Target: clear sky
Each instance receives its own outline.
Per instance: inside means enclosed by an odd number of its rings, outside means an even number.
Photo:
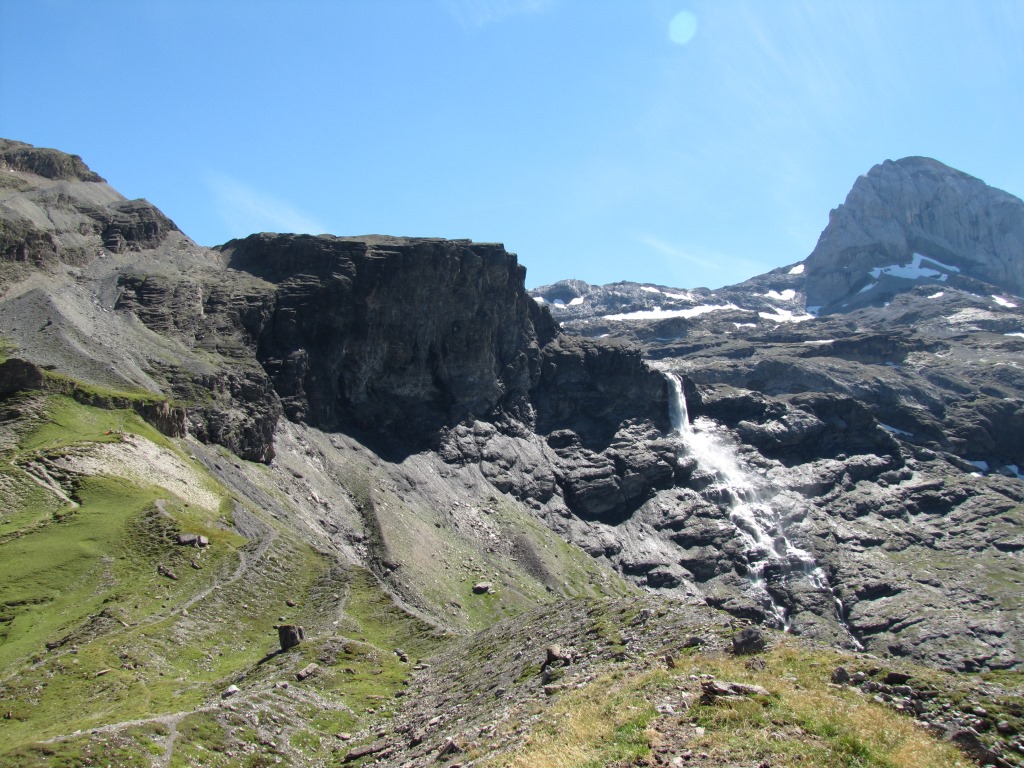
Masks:
[[[0,0],[0,135],[77,154],[125,195],[150,199],[196,241],[209,246],[259,230],[433,236],[504,242],[527,267],[530,288],[572,276],[596,284],[630,279],[679,287],[720,287],[804,258],[857,177],[878,162],[916,154],[934,157],[1021,197],[1024,193],[1024,1],[1014,0],[290,0]]]

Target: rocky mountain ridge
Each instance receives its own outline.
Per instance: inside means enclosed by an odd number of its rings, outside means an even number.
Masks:
[[[397,642],[395,626],[435,648],[431,633],[475,631],[540,604],[643,589],[669,599],[681,615],[753,622],[824,644],[963,671],[1020,669],[1024,652],[1021,624],[1024,382],[1019,378],[1024,317],[1016,304],[1013,240],[1023,218],[1020,201],[919,157],[880,166],[861,179],[807,260],[716,292],[630,284],[596,287],[570,280],[527,294],[524,269],[501,245],[423,238],[254,235],[211,250],[197,246],[146,201],[126,201],[75,157],[5,141],[0,147],[0,216],[3,271],[0,322],[8,360],[0,365],[9,453],[1,487],[14,514],[2,520],[0,547],[60,540],[62,519],[88,520],[115,480],[145,502],[127,518],[141,574],[158,552],[162,579],[205,578],[202,558],[184,561],[161,526],[200,527],[220,551],[218,589],[240,591],[235,602],[209,602],[214,586],[165,588],[149,581],[104,592],[89,617],[47,630],[58,653],[37,658],[50,595],[20,585],[4,599],[12,617],[0,624],[20,676],[51,675],[75,637],[101,655],[106,638],[133,632],[131,592],[162,595],[169,634],[156,645],[139,637],[128,644],[151,668],[121,685],[160,688],[151,670],[186,668],[174,645],[223,646],[215,628],[229,617],[256,639],[273,612],[300,611],[322,658],[360,657],[351,642]],[[254,564],[280,572],[280,587],[244,593],[269,576]],[[206,697],[225,671],[210,660]],[[7,681],[6,702],[30,695]],[[79,438],[47,437],[50,422]],[[943,211],[969,200],[967,218]],[[263,674],[246,661],[238,681]],[[135,425],[128,436],[104,412]],[[373,646],[366,659],[390,675]],[[32,581],[15,564],[11,583]],[[81,578],[99,566],[83,556]]]

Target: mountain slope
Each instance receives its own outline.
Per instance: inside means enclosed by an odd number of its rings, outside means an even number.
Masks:
[[[1015,436],[1017,384],[1016,308],[970,292],[980,278],[933,299],[930,285],[893,296],[890,304],[812,318],[804,299],[811,259],[716,293],[630,285],[594,288],[570,281],[543,292],[552,310],[530,299],[516,257],[499,245],[421,238],[256,235],[212,249],[198,247],[146,201],[126,201],[73,156],[7,141],[0,145],[0,240],[4,245],[0,378],[2,430],[0,632],[0,764],[247,765],[492,760],[540,760],[517,750],[544,732],[547,714],[589,708],[610,686],[646,712],[667,685],[681,686],[696,718],[719,723],[712,703],[694,705],[686,681],[649,675],[664,653],[691,658],[680,670],[738,674],[719,658],[734,631],[752,621],[767,627],[773,670],[796,675],[825,699],[832,664],[864,667],[886,697],[862,710],[890,728],[885,701],[981,748],[1011,757],[1022,711],[1014,687],[1022,658],[1020,532],[1024,487],[1009,465],[1023,462]],[[894,751],[867,733],[834,730],[860,694],[841,694],[835,722],[813,726],[793,687],[773,685],[762,701],[792,733],[792,749],[745,752],[713,739],[704,746],[716,760],[795,760],[799,743],[836,757],[852,743],[867,764],[892,764]],[[957,677],[913,667],[935,690],[896,693],[883,674],[921,661],[953,671],[1003,675],[982,690],[986,716],[962,711]],[[620,746],[661,765],[655,736],[634,734]],[[305,642],[278,653],[276,625],[304,625]],[[684,732],[661,719],[654,730],[677,746]],[[936,766],[955,754],[924,740]],[[547,667],[545,650],[557,644],[571,649]],[[598,749],[590,759],[626,760]]]

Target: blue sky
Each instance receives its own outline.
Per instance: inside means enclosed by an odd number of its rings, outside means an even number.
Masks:
[[[596,283],[631,280],[683,287],[727,285],[804,258],[857,177],[878,162],[910,155],[929,155],[1019,196],[1024,195],[1024,3],[1019,0],[463,0],[174,0],[0,0],[0,135],[78,154],[125,195],[150,199],[198,242],[207,246],[262,230],[436,236],[503,242],[528,267],[528,287],[573,277]]]

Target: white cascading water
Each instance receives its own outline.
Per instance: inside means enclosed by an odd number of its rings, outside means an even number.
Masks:
[[[847,629],[844,606],[831,588],[824,572],[809,552],[792,544],[786,534],[782,517],[761,495],[753,481],[753,476],[740,464],[734,451],[721,433],[721,428],[712,420],[700,417],[690,424],[681,378],[666,372],[672,395],[669,406],[671,425],[688,454],[695,459],[699,468],[714,475],[717,480],[703,492],[724,503],[728,510],[729,518],[745,547],[748,564],[747,576],[757,592],[767,600],[768,608],[778,624],[787,631],[791,626],[785,606],[780,605],[767,587],[765,572],[771,565],[786,575],[797,575],[807,579],[816,590],[829,592],[834,602],[839,622]],[[859,645],[859,641],[851,634],[854,643]]]

